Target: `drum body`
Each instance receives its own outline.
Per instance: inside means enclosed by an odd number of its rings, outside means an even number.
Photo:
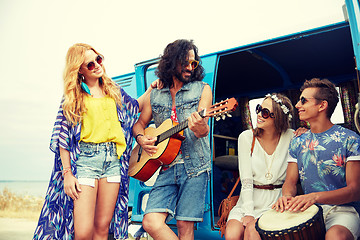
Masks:
[[[255,226],[257,230],[260,235],[261,239],[270,240],[279,240],[277,239],[286,240],[321,240],[325,238],[325,234],[326,232],[323,217],[323,212],[321,206],[313,205],[303,212],[299,212],[295,213],[286,211],[282,213],[276,211],[272,209],[266,212],[260,217]]]

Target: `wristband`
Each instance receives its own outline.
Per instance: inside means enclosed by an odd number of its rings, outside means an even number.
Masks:
[[[137,134],[135,137],[136,142],[138,142],[137,138],[140,136],[145,136],[142,134]]]
[[[65,176],[66,173],[71,172],[71,167],[69,167],[62,170],[62,176]]]

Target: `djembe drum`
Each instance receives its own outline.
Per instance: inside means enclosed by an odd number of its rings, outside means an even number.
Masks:
[[[323,217],[323,212],[321,206],[313,205],[303,212],[293,212],[285,211],[282,213],[276,211],[272,209],[266,212],[260,217],[255,226],[257,230],[260,235],[261,239],[266,240],[303,240],[307,239],[312,240],[321,240],[325,238],[325,231],[326,233]]]

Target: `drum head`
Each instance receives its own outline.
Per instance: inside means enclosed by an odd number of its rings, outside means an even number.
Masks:
[[[258,223],[259,228],[266,231],[279,231],[285,229],[291,228],[299,225],[311,219],[318,213],[319,209],[316,205],[313,205],[303,212],[295,212],[285,211],[282,213],[272,209],[266,212],[259,218]]]

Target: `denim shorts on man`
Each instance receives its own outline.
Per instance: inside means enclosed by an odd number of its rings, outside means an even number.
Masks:
[[[97,143],[92,143],[80,142],[79,145],[80,149],[80,153],[78,158],[76,162],[77,170],[77,177],[80,184],[95,187],[95,179],[106,178],[108,182],[113,182],[120,183],[120,162],[117,157],[116,150],[116,144],[112,142]]]
[[[146,209],[144,214],[156,212],[161,213],[169,213],[165,222],[169,222],[174,216],[176,220],[198,222],[203,220],[204,209],[205,205],[205,197],[207,189],[208,177],[208,172],[203,172],[198,176],[189,178],[186,173],[183,163],[179,163],[164,171],[160,171],[156,181],[149,195],[149,199],[147,203]]]

